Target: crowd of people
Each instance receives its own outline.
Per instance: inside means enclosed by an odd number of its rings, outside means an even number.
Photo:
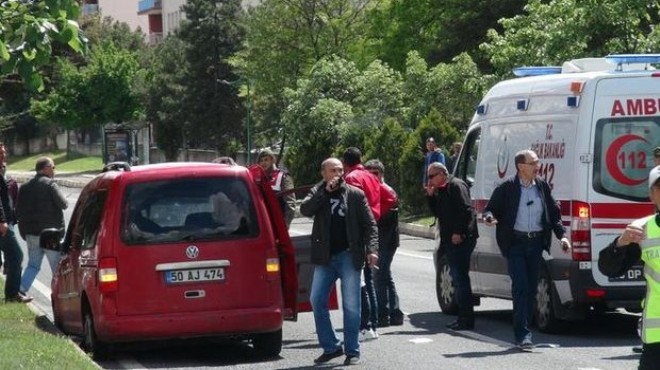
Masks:
[[[378,158],[362,163],[362,154],[358,148],[350,147],[338,158],[327,158],[321,164],[321,181],[313,186],[300,205],[300,214],[313,219],[311,260],[315,266],[310,296],[318,341],[323,353],[313,361],[321,364],[345,355],[344,365],[355,365],[361,362],[360,342],[378,338],[377,328],[403,324],[404,318],[391,269],[392,262],[399,244],[398,195],[385,181],[386,168]],[[539,160],[533,150],[520,150],[514,157],[516,173],[495,188],[483,212],[483,224],[495,227],[496,240],[502,255],[506,258],[512,287],[513,309],[513,339],[518,348],[528,350],[534,346],[529,325],[532,318],[542,252],[549,249],[552,233],[558,238],[564,252],[569,254],[571,245],[561,219],[560,209],[547,182],[538,176]],[[54,180],[55,162],[45,156],[36,161],[34,178],[20,187],[6,176],[6,147],[0,143],[0,249],[5,258],[0,261],[6,275],[5,302],[29,302],[33,299],[27,294],[40,268],[44,255],[54,272],[60,257],[59,252],[44,247],[39,238],[44,230],[64,229],[63,211],[69,205]],[[422,183],[430,210],[437,220],[440,238],[439,251],[446,256],[450,268],[458,310],[457,319],[446,326],[452,330],[471,330],[476,326],[469,272],[470,259],[479,237],[476,212],[472,205],[469,186],[451,174],[461,149],[461,143],[453,143],[451,156],[445,157],[431,136],[427,141]],[[608,276],[618,276],[641,259],[645,264],[648,295],[644,305],[642,337],[644,344],[639,369],[651,369],[660,358],[660,338],[656,323],[660,318],[657,307],[660,303],[660,171],[660,147],[653,150],[654,166],[649,175],[649,195],[656,208],[654,214],[633,222],[600,254],[599,269]],[[257,161],[271,180],[271,187],[280,195],[282,210],[288,226],[293,218],[295,203],[292,177],[277,166],[274,153],[267,149],[260,152]],[[338,280],[341,288],[343,320],[343,338],[339,339],[328,310],[329,295]],[[14,229],[17,224],[20,236],[28,243],[28,266],[22,271],[23,256]],[[218,163],[236,164],[223,158]]]

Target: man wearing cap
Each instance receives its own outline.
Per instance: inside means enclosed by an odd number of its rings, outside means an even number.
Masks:
[[[60,258],[60,252],[41,248],[40,243],[40,235],[43,230],[51,228],[64,230],[64,219],[63,210],[68,207],[68,202],[53,178],[55,167],[54,161],[48,157],[40,157],[35,164],[36,176],[19,188],[16,213],[19,224],[19,231],[22,238],[27,241],[28,253],[28,264],[24,272],[20,287],[22,292],[28,292],[41,267],[43,258],[46,255],[54,277],[55,271]]]
[[[258,165],[263,169],[270,180],[271,187],[275,193],[286,192],[294,188],[293,178],[288,173],[288,172],[278,168],[275,163],[275,155],[270,149],[266,148],[259,153],[257,161]],[[291,224],[295,214],[295,195],[292,191],[278,196],[282,209],[287,227]]]
[[[653,152],[654,158],[654,166],[660,166],[660,146],[655,148],[654,148]]]
[[[638,369],[643,370],[657,369],[657,365],[660,361],[660,205],[660,164],[652,169],[649,175],[649,196],[652,203],[654,203],[655,213],[634,221],[628,225],[621,235],[615,238],[611,244],[600,252],[598,266],[600,271],[608,277],[615,277],[620,276],[641,259],[644,263],[644,276],[646,280],[646,297],[643,305],[642,326],[641,333],[643,344],[643,349]]]

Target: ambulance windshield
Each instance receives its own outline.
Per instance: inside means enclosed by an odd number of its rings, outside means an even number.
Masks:
[[[635,201],[648,201],[648,189],[647,182],[649,170],[654,167],[653,148],[660,146],[660,117],[627,117],[602,119],[597,122],[595,137],[593,183],[594,188],[597,192],[618,198]]]

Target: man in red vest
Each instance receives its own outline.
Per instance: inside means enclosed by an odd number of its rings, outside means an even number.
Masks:
[[[289,226],[295,215],[295,195],[293,192],[283,195],[279,195],[278,193],[287,191],[294,188],[293,180],[287,171],[278,168],[275,163],[275,155],[270,149],[265,148],[258,154],[257,162],[264,170],[270,181],[271,187],[278,196],[286,222],[287,227]]]

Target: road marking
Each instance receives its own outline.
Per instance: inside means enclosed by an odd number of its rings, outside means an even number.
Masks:
[[[419,254],[401,251],[401,249],[397,249],[396,253],[397,255],[401,255],[409,257],[423,259],[431,260],[434,258],[431,256],[427,256]]]
[[[451,331],[460,335],[484,342],[490,343],[506,348],[511,348],[516,347],[512,343],[500,340],[484,335],[478,333],[473,331]]]
[[[423,344],[432,342],[434,341],[430,338],[413,338],[408,341],[414,344]]]
[[[32,286],[35,289],[41,294],[46,297],[47,297],[49,301],[51,297],[51,289],[37,279],[35,279]]]

